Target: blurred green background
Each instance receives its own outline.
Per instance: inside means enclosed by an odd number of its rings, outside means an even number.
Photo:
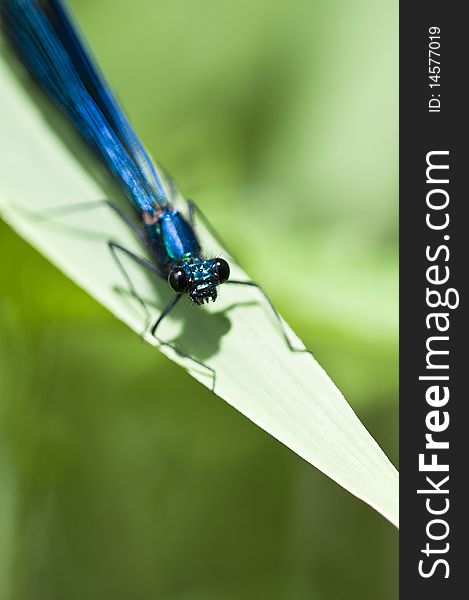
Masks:
[[[0,599],[17,600],[159,599],[166,600],[281,600],[389,599],[397,597],[397,534],[390,524],[207,391],[181,369],[147,346],[0,222]],[[184,194],[197,200],[253,278],[262,281],[278,308],[311,349],[392,461],[397,462],[397,2],[393,0],[339,2],[322,0],[72,0],[74,10],[104,70],[152,154],[175,175]]]

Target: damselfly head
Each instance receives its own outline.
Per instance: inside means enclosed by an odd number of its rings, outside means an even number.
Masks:
[[[227,281],[230,274],[230,269],[228,263],[223,259],[219,258],[206,260],[197,258],[187,260],[173,268],[170,272],[168,278],[169,284],[174,291],[181,294],[187,293],[193,302],[198,305],[211,301],[214,302],[217,298],[217,286]]]

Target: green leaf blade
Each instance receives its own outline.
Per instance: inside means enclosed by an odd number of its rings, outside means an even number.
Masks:
[[[335,385],[311,355],[291,351],[285,342],[278,322],[258,290],[235,286],[223,286],[216,304],[200,310],[185,304],[165,322],[159,335],[166,340],[171,340],[217,372],[215,393],[300,456],[375,509],[397,526],[398,522],[398,473],[360,421]],[[142,334],[145,319],[140,306],[125,290],[125,285],[106,244],[106,240],[113,239],[138,253],[143,253],[131,231],[101,202],[105,198],[117,198],[119,193],[81,143],[41,97],[18,79],[11,57],[4,53],[0,63],[0,112],[3,116],[0,127],[0,214],[22,237],[138,334]],[[129,262],[125,265],[139,293],[149,304],[152,318],[156,318],[170,297],[167,284],[154,278]],[[180,364],[207,387],[212,385],[211,373],[162,345],[161,351]],[[33,216],[48,214],[51,208],[97,202],[97,208],[53,219],[39,220]],[[220,252],[217,243],[201,225],[197,230],[206,248]],[[232,275],[237,279],[250,279],[233,261]],[[302,348],[300,340],[289,330],[292,341]],[[156,346],[156,341],[146,333],[145,340]]]

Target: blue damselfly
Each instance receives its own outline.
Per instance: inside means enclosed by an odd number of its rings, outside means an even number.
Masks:
[[[157,338],[157,328],[185,294],[197,305],[216,300],[218,286],[225,284],[254,286],[260,290],[282,326],[282,322],[272,304],[261,288],[255,282],[230,279],[230,268],[227,261],[220,257],[207,258],[194,231],[194,218],[198,210],[194,203],[188,202],[188,213],[185,217],[176,207],[158,169],[152,161],[83,42],[68,10],[61,0],[0,0],[0,12],[2,28],[13,50],[25,67],[51,100],[58,106],[89,146],[98,156],[131,203],[138,219],[135,223],[112,199],[105,202],[131,227],[149,257],[140,256],[114,241],[109,240],[108,245],[114,259],[126,279],[130,292],[143,304],[124,268],[120,258],[125,255],[155,275],[168,281],[175,294],[151,327],[151,333],[160,342],[209,369],[212,373],[215,386],[215,374],[209,366],[172,344]],[[290,348],[295,351],[286,334],[282,327],[282,332]]]

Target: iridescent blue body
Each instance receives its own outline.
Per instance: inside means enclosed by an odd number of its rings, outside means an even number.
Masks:
[[[66,9],[60,0],[0,0],[0,11],[2,27],[12,46],[30,73],[48,95],[60,108],[81,135],[104,163],[132,204],[137,213],[156,272],[162,277],[168,278],[172,289],[181,294],[186,292],[197,305],[217,298],[216,287],[228,279],[229,267],[224,259],[204,259],[201,254],[201,247],[191,224],[174,206],[157,170],[79,36]]]
[[[147,306],[136,290],[120,258],[123,254],[142,267],[165,279],[176,293],[163,309],[150,331],[160,343],[205,368],[211,373],[215,390],[216,373],[213,368],[175,345],[156,337],[156,329],[185,293],[196,304],[217,300],[217,286],[223,283],[254,287],[260,291],[278,320],[286,342],[292,351],[304,352],[309,350],[295,348],[290,341],[279,316],[272,303],[261,287],[251,281],[229,279],[230,271],[228,263],[222,258],[205,259],[193,227],[194,203],[189,204],[188,219],[174,206],[172,186],[166,186],[153,163],[87,50],[61,0],[0,0],[0,25],[12,48],[33,77],[51,99],[61,110],[109,171],[131,203],[138,219],[137,224],[112,200],[105,201],[132,229],[137,237],[147,248],[150,259],[137,255],[110,238],[107,243],[117,266],[127,283],[129,291],[146,312],[145,335],[151,316]]]
[[[177,268],[184,270],[187,281],[192,283],[188,292],[192,300],[198,304],[210,299],[215,300],[217,296],[216,286],[220,283],[216,267],[220,259],[202,259],[201,254],[201,248],[193,229],[179,211],[168,205],[159,212],[145,213],[143,217],[147,238],[149,242],[149,247],[165,277],[169,276]]]

